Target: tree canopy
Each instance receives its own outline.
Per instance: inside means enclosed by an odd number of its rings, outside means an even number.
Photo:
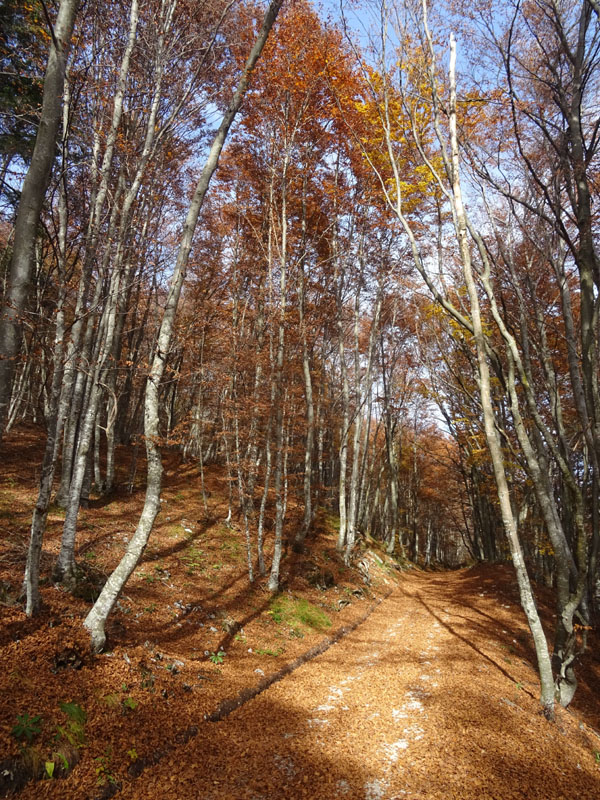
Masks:
[[[362,537],[383,540],[389,553],[425,567],[511,559],[536,648],[545,713],[551,718],[555,699],[567,706],[577,688],[576,661],[598,612],[600,390],[598,385],[600,269],[598,249],[600,21],[592,0],[437,3],[415,0],[350,5],[334,20],[306,0],[265,5],[241,0],[91,1],[79,10],[66,44],[54,38],[66,4],[19,3],[2,1],[0,136],[2,179],[3,306],[0,356],[6,364],[4,430],[27,420],[45,425],[48,437],[26,575],[28,613],[36,613],[39,552],[56,469],[58,502],[66,508],[64,535],[53,578],[76,582],[75,544],[79,509],[93,491],[109,498],[115,484],[115,446],[147,450],[147,499],[135,542],[123,555],[121,579],[112,577],[87,622],[106,618],[147,542],[160,499],[161,447],[178,448],[187,461],[222,464],[228,477],[229,516],[239,522],[251,582],[268,576],[268,588],[277,592],[281,560],[289,547],[301,553],[323,507],[339,519],[338,552],[349,565]],[[17,279],[18,232],[34,145],[43,136],[51,60],[59,51],[66,58],[51,149],[49,188],[40,187],[40,210],[28,232],[29,273]],[[534,581],[554,587],[558,615],[550,649],[535,607]]]

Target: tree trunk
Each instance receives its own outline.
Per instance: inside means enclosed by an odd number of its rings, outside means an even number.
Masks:
[[[294,543],[294,551],[302,552],[305,539],[311,527],[314,515],[312,503],[312,471],[314,444],[315,422],[315,415],[311,369],[306,332],[302,313],[300,323],[302,330],[302,369],[304,382],[306,413],[306,433],[304,457],[304,475],[303,482],[304,512],[302,525],[298,529]]]
[[[504,461],[492,403],[491,386],[485,339],[481,318],[479,300],[473,274],[470,250],[467,235],[467,224],[462,199],[462,189],[460,181],[456,112],[456,87],[455,76],[456,50],[454,37],[451,36],[450,79],[450,119],[451,157],[450,172],[452,183],[452,202],[454,221],[465,282],[469,299],[473,332],[477,353],[478,381],[487,443],[493,466],[502,518],[514,565],[522,604],[534,641],[541,684],[541,703],[545,714],[549,719],[554,717],[554,683],[548,647],[535,602],[531,585],[527,571],[510,498],[510,493],[504,465]]]
[[[278,332],[274,381],[275,419],[275,454],[274,487],[276,508],[274,550],[268,584],[269,591],[275,593],[279,587],[279,573],[282,550],[283,527],[285,514],[285,507],[282,490],[284,466],[284,448],[285,444],[284,427],[284,412],[285,394],[283,388],[283,372],[285,349],[285,322],[287,298],[287,169],[289,162],[289,145],[284,157],[282,179],[280,265],[280,287]]]
[[[64,370],[63,362],[65,331],[66,272],[67,234],[68,221],[66,175],[63,169],[63,176],[60,182],[58,206],[59,215],[58,252],[58,272],[59,288],[57,302],[53,357],[55,362],[50,396],[46,444],[42,464],[38,497],[33,513],[24,582],[26,597],[26,614],[31,617],[38,612],[40,607],[39,578],[41,553],[59,446],[62,433],[62,418],[59,413],[59,406]],[[63,108],[63,148],[66,149],[69,113],[69,93],[65,87],[65,100]]]
[[[90,632],[93,650],[100,651],[105,645],[105,627],[106,621],[126,583],[137,564],[145,548],[159,509],[162,474],[162,464],[158,442],[159,433],[158,394],[170,346],[174,322],[182,286],[184,280],[194,233],[211,178],[217,167],[219,158],[229,130],[246,92],[250,75],[264,47],[283,0],[272,0],[235,92],[215,137],[188,211],[174,272],[170,283],[169,292],[146,389],[145,416],[145,430],[148,473],[146,496],[143,510],[135,532],[120,563],[108,579],[99,597],[83,623]]]
[[[304,460],[303,493],[304,499],[304,512],[302,525],[298,529],[294,539],[293,548],[295,552],[302,552],[305,539],[311,527],[314,514],[312,504],[312,481],[313,459],[315,424],[315,416],[312,379],[305,312],[305,295],[306,291],[305,270],[305,256],[307,247],[306,234],[306,178],[303,184],[302,209],[302,255],[300,259],[297,287],[298,297],[299,322],[302,344],[302,370],[304,382],[306,417],[306,430]]]
[[[347,474],[348,446],[350,422],[350,412],[349,387],[345,356],[343,321],[342,311],[341,286],[338,291],[338,350],[340,362],[340,371],[342,387],[342,414],[340,425],[339,465],[338,502],[340,525],[336,546],[338,552],[342,553],[347,543],[348,522],[347,517]]]
[[[13,249],[6,301],[0,317],[0,444],[6,419],[11,396],[16,363],[21,348],[22,332],[22,317],[27,303],[34,260],[35,241],[42,207],[51,176],[56,150],[56,141],[61,121],[61,112],[67,59],[75,20],[80,0],[61,0],[56,22],[52,31],[52,42],[45,76],[40,121],[31,162],[23,183],[15,225]]]

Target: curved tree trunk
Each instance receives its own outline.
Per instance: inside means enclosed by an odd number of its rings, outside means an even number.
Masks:
[[[195,191],[186,219],[182,238],[156,345],[146,389],[144,422],[148,472],[145,502],[135,533],[129,543],[125,554],[107,581],[100,595],[84,621],[84,625],[90,631],[92,648],[97,651],[102,650],[106,641],[105,630],[106,621],[127,581],[137,564],[145,548],[159,508],[162,473],[162,462],[158,445],[159,435],[159,385],[163,375],[170,346],[177,308],[199,215],[211,178],[217,167],[219,158],[230,127],[241,105],[247,89],[250,75],[263,49],[284,0],[272,0],[235,92],[215,137]]]

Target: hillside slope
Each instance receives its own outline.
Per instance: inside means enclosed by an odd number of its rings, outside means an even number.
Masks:
[[[108,501],[97,497],[81,515],[78,558],[87,577],[77,598],[47,583],[44,588],[44,612],[38,619],[26,620],[16,602],[23,569],[40,446],[39,431],[21,430],[11,436],[0,488],[0,581],[0,741],[5,758],[0,767],[0,792],[18,789],[23,798],[171,797],[176,798],[432,798],[596,798],[600,793],[600,672],[595,639],[580,669],[582,680],[573,711],[560,712],[554,726],[539,715],[533,658],[509,568],[494,566],[448,573],[402,572],[372,544],[363,547],[363,570],[344,568],[335,557],[335,520],[322,510],[307,554],[285,556],[282,593],[273,599],[261,581],[248,585],[242,533],[225,525],[227,484],[221,470],[207,471],[208,509],[204,510],[196,468],[168,455],[163,507],[148,550],[109,625],[110,652],[92,658],[81,623],[99,581],[117,561],[136,522],[142,501],[142,479],[132,495],[119,491]],[[49,570],[60,542],[61,511],[52,509],[43,564]],[[125,484],[130,454],[123,451],[121,481]],[[42,779],[25,782],[36,772]]]

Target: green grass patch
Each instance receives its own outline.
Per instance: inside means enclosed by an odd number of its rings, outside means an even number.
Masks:
[[[324,522],[327,527],[339,533],[340,527],[340,520],[339,516],[330,513],[326,513],[324,517]]]
[[[274,597],[271,601],[268,613],[276,624],[284,624],[294,631],[294,635],[298,635],[298,626],[303,625],[317,631],[321,631],[331,627],[332,621],[322,608],[317,607],[304,598],[297,599],[284,594]]]
[[[204,559],[205,555],[204,551],[194,545],[190,545],[180,559],[186,567],[188,575],[194,574],[198,570],[202,570],[204,566]]]
[[[264,647],[266,648],[259,648],[255,650],[256,655],[262,656],[266,656],[277,657],[282,654],[286,650],[282,646],[274,650],[270,648]]]
[[[224,540],[221,546],[221,550],[235,557],[239,555],[241,550],[241,543],[238,539],[231,538]]]

